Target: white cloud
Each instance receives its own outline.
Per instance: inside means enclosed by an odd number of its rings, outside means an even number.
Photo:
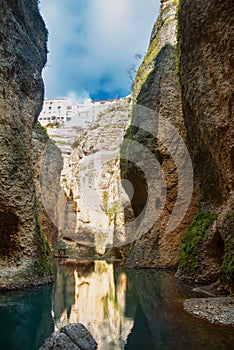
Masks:
[[[102,94],[113,98],[115,94],[123,95],[130,92],[130,82],[126,71],[134,61],[134,55],[139,52],[144,52],[147,48],[152,28],[157,16],[160,0],[67,0],[41,0],[41,7],[42,13],[49,31],[49,55],[48,66],[44,74],[46,85],[47,97],[64,97],[72,90],[78,95],[88,90],[93,97]]]
[[[81,104],[85,101],[91,98],[89,92],[88,92],[84,90],[85,91],[83,91],[77,95],[76,92],[72,91],[69,92],[65,97],[69,99],[75,103],[77,103],[77,102]]]

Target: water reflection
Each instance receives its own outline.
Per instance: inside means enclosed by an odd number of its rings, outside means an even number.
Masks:
[[[61,326],[73,322],[81,322],[88,328],[99,344],[98,350],[175,350],[192,350],[233,349],[234,337],[233,327],[227,327],[215,326],[191,316],[182,310],[182,303],[185,298],[193,296],[190,290],[179,284],[172,272],[153,270],[127,270],[109,263],[100,261],[92,261],[76,262],[69,260],[56,266],[56,282],[54,287],[45,287],[30,291],[0,294],[0,350],[37,350],[46,337]]]
[[[182,303],[185,298],[198,295],[192,295],[191,289],[187,288],[176,280],[173,273],[167,271],[151,270],[128,270],[128,279],[133,283],[137,302],[137,309],[134,321],[134,326],[129,336],[125,350],[151,350],[155,349],[166,350],[184,350],[191,349],[195,350],[208,349],[232,349],[234,342],[234,335],[232,327],[225,327],[209,324],[208,322],[195,318],[183,310]]]
[[[120,271],[116,275],[113,264],[102,261],[96,261],[94,262],[82,262],[57,266],[57,281],[54,296],[54,309],[55,323],[57,328],[68,323],[77,322],[83,323],[93,335],[99,345],[99,350],[115,350],[124,349],[128,335],[133,327],[134,319],[125,314],[126,306],[127,280],[126,272]]]
[[[71,322],[81,322],[87,327],[99,344],[98,350],[131,350],[178,349],[183,350],[192,349],[196,350],[205,349],[231,349],[234,341],[233,328],[215,326],[195,318],[183,311],[182,302],[185,298],[191,296],[191,290],[186,290],[184,286],[180,285],[171,272],[154,270],[127,270],[102,261],[72,263],[68,261],[65,265],[58,265],[57,270],[57,281],[54,293],[54,311],[56,328]]]

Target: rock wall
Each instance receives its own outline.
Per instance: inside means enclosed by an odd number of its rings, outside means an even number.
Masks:
[[[41,229],[45,234],[50,247],[55,251],[57,246],[58,234],[58,216],[59,206],[58,202],[61,189],[60,184],[60,176],[63,166],[63,161],[60,149],[58,148],[53,140],[49,138],[45,128],[42,127],[38,121],[33,130],[33,136],[32,140],[33,150],[33,158],[34,178],[37,201],[36,206]]]
[[[164,205],[161,209],[161,216],[157,219],[153,207],[148,217],[156,217],[149,230],[142,235],[133,245],[128,261],[129,266],[153,266],[170,267],[177,266],[180,246],[180,237],[196,211],[197,201],[197,196],[195,192],[192,198],[192,203],[186,215],[187,208],[183,211],[186,216],[182,215],[178,226],[173,228],[168,234],[166,228],[179,195],[185,202],[190,200],[187,190],[191,185],[192,175],[184,181],[182,185],[179,183],[181,175],[178,169],[178,163],[186,162],[187,156],[185,151],[186,147],[177,147],[186,140],[186,133],[183,116],[179,80],[176,70],[176,21],[177,1],[168,1],[162,1],[160,13],[152,33],[149,48],[144,60],[137,73],[133,89],[133,95],[134,103],[138,106],[132,115],[132,124],[125,136],[126,145],[122,147],[123,158],[130,159],[135,146],[132,141],[144,146],[144,151],[139,153],[139,156],[134,165],[131,161],[122,162],[122,176],[132,183],[135,191],[132,200],[132,206],[136,217],[140,216],[148,199],[156,189],[149,189],[149,182],[156,184],[159,180],[160,171],[157,178],[152,161],[148,159],[147,150],[159,161],[165,183],[166,196]],[[155,193],[155,200],[162,203],[162,196]],[[146,213],[140,220],[143,222],[148,220]],[[175,132],[168,132],[171,126],[175,128]],[[140,168],[147,170],[143,172]],[[146,176],[146,172],[151,174]],[[156,206],[153,202],[152,207]]]
[[[138,160],[134,163],[130,161],[133,153],[132,141],[139,143],[148,149],[159,162],[166,181],[165,191],[166,197],[162,214],[152,227],[133,244],[127,263],[132,266],[176,266],[179,259],[179,269],[177,275],[182,278],[204,283],[220,280],[226,289],[232,290],[234,277],[234,262],[233,171],[234,167],[233,158],[234,121],[233,116],[233,43],[234,23],[232,14],[234,9],[233,1],[192,1],[188,0],[174,1],[161,1],[161,11],[152,33],[149,49],[137,74],[133,89],[134,103],[148,108],[139,113],[139,108],[133,109],[131,125],[125,136],[126,144],[122,151],[128,161],[122,162],[122,176],[132,182],[135,192],[131,202],[136,217],[143,213],[148,199],[156,188],[149,188],[149,176],[141,170],[141,164],[149,172],[153,173],[153,166],[145,151],[141,152]],[[191,201],[188,211],[175,230],[168,234],[165,229],[181,195],[184,201]],[[193,183],[193,194],[189,198],[189,179],[180,184],[181,173],[179,167],[183,164],[188,168],[191,160],[195,178],[190,173]],[[184,142],[189,152],[189,157],[178,149],[174,152],[170,152],[170,142],[166,142],[171,136],[171,144],[178,145]],[[170,132],[170,128],[161,128],[161,121],[175,127],[181,138],[177,138]],[[155,193],[156,207],[163,199]],[[152,209],[150,216],[155,215]],[[125,216],[126,224],[129,219]]]
[[[130,109],[129,101],[122,100],[117,103],[100,114],[95,121],[87,130],[85,134],[80,136],[75,142],[76,147],[71,154],[68,168],[63,170],[63,174],[61,182],[67,196],[68,201],[60,199],[60,203],[64,202],[64,208],[61,208],[60,215],[59,229],[61,238],[72,244],[74,248],[79,248],[79,254],[92,255],[96,252],[102,255],[106,252],[106,248],[126,244],[126,239],[124,223],[124,207],[121,202],[129,200],[121,185],[120,162],[119,154],[120,152],[120,145],[123,139],[123,135],[129,123]],[[82,252],[81,245],[94,248]]]
[[[38,11],[38,0],[2,0],[0,11],[1,22],[0,27],[0,152],[1,160],[0,209],[1,222],[0,231],[0,260],[1,284],[5,285],[7,276],[8,283],[16,282],[15,274],[31,276],[43,275],[49,273],[50,269],[41,270],[41,264],[48,263],[45,251],[43,247],[43,238],[40,232],[36,210],[36,203],[35,188],[33,178],[32,153],[32,129],[42,107],[44,89],[41,74],[42,69],[45,64],[47,51],[46,47],[47,33],[44,23]]]
[[[234,127],[233,108],[234,97],[233,93],[234,63],[233,49],[234,45],[234,22],[233,18],[234,4],[232,0],[218,1],[211,0],[203,1],[196,1],[184,0],[180,2],[178,44],[178,51],[180,62],[180,76],[185,124],[187,129],[189,149],[193,160],[194,168],[199,185],[200,199],[200,209],[216,213],[216,219],[213,225],[205,236],[200,249],[200,262],[197,270],[179,273],[186,278],[196,276],[197,280],[213,280],[223,276],[230,281],[234,279],[234,220],[233,216],[234,204],[233,196],[234,180],[233,174],[234,166]]]

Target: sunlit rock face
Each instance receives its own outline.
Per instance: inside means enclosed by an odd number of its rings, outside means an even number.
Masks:
[[[1,159],[0,166],[1,177],[0,194],[0,216],[1,220],[0,233],[0,272],[1,280],[0,285],[7,283],[15,282],[14,276],[18,273],[23,277],[33,274],[35,265],[40,259],[40,249],[37,244],[39,237],[39,229],[37,219],[35,189],[33,179],[32,150],[32,128],[41,110],[44,90],[41,75],[42,68],[45,64],[47,52],[46,48],[47,32],[43,21],[39,13],[37,0],[10,1],[2,0],[0,8],[0,15],[1,19],[0,28],[1,37],[0,48],[0,155]],[[8,282],[4,277],[9,277]]]
[[[139,217],[141,222],[148,221],[152,218],[155,218],[151,225],[135,243],[132,248],[128,261],[129,266],[153,266],[168,267],[177,266],[180,247],[180,238],[197,209],[196,195],[192,196],[193,190],[193,173],[185,179],[184,175],[189,158],[186,148],[186,131],[183,116],[179,77],[176,71],[176,33],[177,21],[176,17],[177,1],[161,1],[161,10],[152,32],[148,51],[137,73],[133,88],[133,102],[138,106],[142,106],[142,116],[138,116],[139,107],[133,111],[131,125],[126,136],[129,141],[129,146],[123,147],[122,151],[126,158],[130,160],[131,152],[135,151],[133,141],[143,146],[145,151],[139,154],[138,162],[122,162],[122,176],[130,181],[134,188],[134,195],[131,202],[135,217]],[[144,208],[152,194],[149,185],[156,186],[159,181],[159,177],[154,169],[153,163],[147,154],[150,154],[158,163],[164,178],[161,188],[165,187],[165,198],[161,195],[154,195],[154,204],[152,198],[152,208],[162,205],[160,218],[156,216],[153,212],[145,215],[140,218],[140,214],[144,212]],[[188,205],[181,216],[177,226],[167,232],[167,225],[172,217],[181,215],[173,214],[178,198],[182,198],[181,209],[186,200]],[[174,127],[175,132],[171,133],[162,125],[169,125]],[[184,168],[184,173],[179,173],[179,166]],[[192,202],[189,208],[190,198],[192,197]],[[183,141],[185,146],[180,148]],[[181,186],[181,178],[184,182]],[[127,223],[129,217],[125,217]]]
[[[134,320],[125,316],[126,307],[125,300],[127,285],[127,277],[125,273],[120,273],[115,281],[114,269],[113,265],[102,261],[97,261],[93,262],[87,262],[84,264],[71,265],[69,272],[65,279],[65,284],[59,282],[64,280],[64,268],[58,266],[57,275],[57,289],[56,287],[54,298],[60,304],[55,304],[53,311],[57,328],[68,323],[83,323],[94,337],[98,344],[98,349],[102,350],[117,349],[115,350],[123,349],[126,343],[127,337],[133,326]]]
[[[77,148],[71,153],[69,167],[67,167],[67,172],[63,169],[63,175],[61,183],[68,198],[64,212],[66,212],[60,220],[60,230],[61,238],[89,246],[94,246],[96,251],[101,254],[105,253],[106,248],[125,244],[127,239],[125,234],[124,217],[124,208],[129,201],[128,197],[122,187],[120,169],[120,145],[123,139],[123,135],[129,123],[129,111],[130,107],[129,100],[123,99],[99,115],[95,122],[87,130],[83,136],[76,140]]]
[[[41,127],[37,122],[33,130],[33,138],[32,138],[33,154],[34,179],[37,201],[37,209],[38,217],[42,230],[46,235],[50,247],[55,250],[57,245],[58,229],[58,202],[61,189],[60,182],[60,176],[63,166],[63,161],[61,152],[54,142],[48,137],[46,130]]]

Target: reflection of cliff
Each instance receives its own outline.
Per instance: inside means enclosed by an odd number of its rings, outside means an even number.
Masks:
[[[63,265],[57,265],[56,272],[56,278],[57,282],[55,286],[54,293],[54,317],[57,322],[57,326],[61,324],[66,324],[70,317],[71,313],[71,309],[75,301],[75,273],[77,269],[79,269],[79,273],[83,276],[89,275],[94,270],[93,262],[82,263],[77,265],[73,262],[74,263]]]
[[[72,267],[66,266],[66,268],[60,266],[57,274],[58,278],[54,298],[56,302],[54,305],[54,312],[56,325],[59,326],[74,322],[80,322],[85,325],[99,344],[99,350],[109,350],[110,348],[114,350],[124,349],[127,337],[133,325],[133,319],[125,317],[126,301],[127,278],[125,273],[119,273],[116,277],[116,284],[115,282],[114,269],[113,265],[102,261],[95,261],[94,263],[78,264]],[[84,266],[88,269],[82,270]]]

